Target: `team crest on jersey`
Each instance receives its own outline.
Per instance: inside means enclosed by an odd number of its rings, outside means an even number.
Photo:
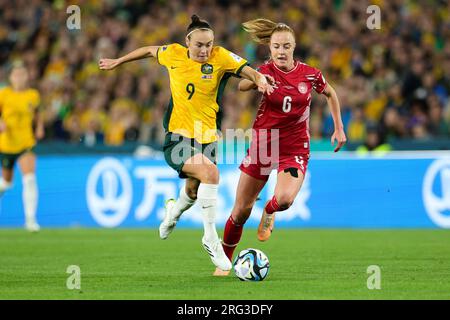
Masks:
[[[209,64],[203,64],[201,67],[201,72],[204,74],[212,74],[213,72],[213,66]]]
[[[305,84],[307,83],[301,82],[298,85],[298,91],[302,94],[303,94],[307,93],[308,89],[307,85]]]

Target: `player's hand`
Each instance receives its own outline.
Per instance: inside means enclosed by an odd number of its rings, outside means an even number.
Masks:
[[[334,150],[334,152],[338,152],[341,148],[346,142],[347,140],[344,130],[341,128],[337,129],[336,128],[331,138],[331,144],[334,146],[336,139],[338,143],[338,144]]]
[[[264,75],[266,79],[270,86],[271,85],[274,89],[278,88],[277,83],[274,78],[270,75],[264,74]]]
[[[100,59],[99,62],[99,68],[102,70],[111,70],[115,68],[119,65],[120,65],[119,59]]]
[[[260,74],[260,75],[257,80],[258,80],[256,84],[259,92],[263,93],[267,93],[269,95],[274,91],[274,87],[268,83],[266,77]]]
[[[6,125],[1,119],[0,122],[0,133],[4,132],[5,130],[6,132]]]

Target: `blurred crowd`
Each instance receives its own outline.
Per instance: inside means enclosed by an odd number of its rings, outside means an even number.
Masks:
[[[185,31],[193,12],[211,23],[215,31],[216,43],[246,58],[255,67],[267,60],[269,52],[267,47],[256,45],[242,29],[241,23],[254,18],[263,17],[290,25],[296,32],[297,48],[295,54],[297,58],[321,70],[327,79],[335,88],[340,99],[344,124],[350,142],[364,141],[369,132],[378,132],[384,141],[394,138],[428,139],[436,137],[450,137],[450,1],[420,1],[380,0],[376,1],[324,0],[278,0],[202,1],[92,0],[80,1],[0,0],[0,87],[7,85],[8,69],[15,60],[24,60],[30,73],[31,85],[40,90],[47,140],[62,140],[89,145],[103,144],[120,145],[130,141],[160,145],[164,136],[162,118],[170,98],[169,83],[166,70],[152,58],[124,64],[114,71],[99,71],[98,59],[119,57],[141,46],[166,44],[176,42],[184,44]],[[250,128],[260,99],[256,92],[244,93],[237,92],[237,78],[229,82],[223,101],[225,113],[223,128]],[[312,139],[328,138],[333,133],[333,122],[324,97],[316,96],[313,101],[310,123]],[[69,30],[66,23],[70,14],[65,11],[70,4],[77,4],[81,10],[81,29]],[[370,13],[365,12],[370,4],[377,4],[381,10],[381,29],[369,29],[366,23]]]

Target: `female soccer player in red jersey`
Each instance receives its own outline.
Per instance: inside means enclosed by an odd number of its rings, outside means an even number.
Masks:
[[[266,183],[272,169],[277,169],[278,173],[274,196],[266,203],[257,232],[258,239],[263,242],[269,239],[274,224],[275,212],[288,209],[298,194],[303,182],[309,159],[309,118],[312,90],[325,95],[333,117],[335,130],[331,138],[332,145],[337,140],[338,144],[334,151],[336,152],[345,144],[346,139],[341,118],[339,102],[335,90],[327,83],[319,70],[294,59],[295,39],[293,30],[285,24],[272,22],[266,19],[257,19],[242,24],[256,42],[269,45],[272,58],[259,68],[259,72],[274,80],[277,87],[271,95],[264,94],[253,126],[252,143],[240,167],[241,173],[236,194],[236,200],[231,214],[226,223],[223,241],[224,250],[230,260],[242,234],[243,226],[248,218],[258,195]],[[257,88],[251,80],[242,80],[239,84],[239,90],[245,91]],[[216,268],[216,275],[229,274]]]

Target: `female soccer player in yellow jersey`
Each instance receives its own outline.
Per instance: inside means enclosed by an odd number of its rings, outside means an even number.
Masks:
[[[166,239],[175,226],[182,213],[191,207],[197,198],[202,209],[204,232],[202,243],[215,265],[222,270],[231,270],[231,262],[225,255],[215,227],[219,172],[215,163],[217,140],[217,131],[220,127],[222,110],[219,104],[226,82],[231,75],[241,76],[254,82],[259,91],[269,94],[274,90],[262,74],[249,67],[246,60],[219,46],[213,46],[214,32],[207,22],[194,15],[186,33],[186,47],[176,43],[162,46],[149,46],[140,48],[118,59],[100,59],[99,64],[100,69],[109,70],[129,61],[150,57],[156,57],[158,62],[168,69],[172,96],[164,118],[164,126],[166,130],[164,149],[165,158],[168,164],[179,173],[180,178],[187,178],[185,188],[181,188],[178,200],[169,199],[166,203],[166,214],[159,228],[160,238]]]
[[[35,138],[40,139],[44,137],[44,130],[43,123],[37,111],[40,101],[40,97],[38,91],[34,89],[28,88],[28,73],[26,68],[22,65],[15,65],[12,70],[9,78],[11,85],[7,87],[0,89],[0,157],[2,169],[2,176],[0,179],[0,198],[4,192],[12,187],[13,171],[16,160],[22,173],[23,191],[23,200],[25,215],[25,227],[28,231],[35,232],[39,231],[39,226],[36,220],[36,214],[38,198],[38,191],[35,173],[35,166],[36,158],[32,150],[36,143]],[[37,119],[36,131],[33,133],[33,121]]]

